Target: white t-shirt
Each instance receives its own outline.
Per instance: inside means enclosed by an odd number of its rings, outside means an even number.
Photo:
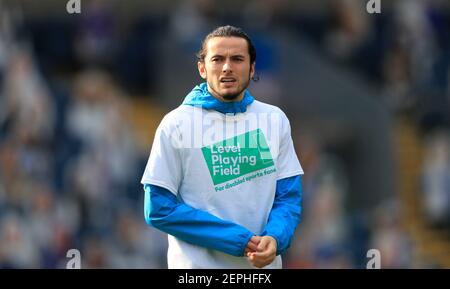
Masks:
[[[166,115],[157,129],[151,152],[141,183],[155,185],[167,189],[188,205],[205,211],[220,218],[242,225],[257,235],[262,233],[267,222],[274,200],[277,180],[304,173],[294,150],[289,121],[284,113],[277,107],[254,100],[247,108],[246,113],[226,114],[189,105],[182,105]],[[188,243],[169,235],[168,268],[254,268],[246,257],[237,257],[214,250]],[[265,268],[282,268],[281,256],[277,256],[275,260]]]

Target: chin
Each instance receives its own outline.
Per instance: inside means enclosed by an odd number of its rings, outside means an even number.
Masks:
[[[226,94],[222,96],[224,98],[222,99],[229,100],[234,100],[238,98],[239,94]]]
[[[226,100],[233,100],[237,98],[238,98],[242,91],[240,91],[237,89],[233,89],[231,90],[226,90],[221,93],[222,98]]]
[[[239,97],[237,96],[239,96],[241,92],[240,92],[236,90],[232,91],[227,91],[222,93],[221,95],[223,99],[228,100],[233,100],[237,98]]]

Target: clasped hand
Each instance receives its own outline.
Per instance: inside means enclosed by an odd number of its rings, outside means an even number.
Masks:
[[[269,236],[253,236],[248,243],[245,249],[244,254],[248,259],[255,267],[262,268],[272,263],[276,256],[277,246],[277,241],[273,237]]]

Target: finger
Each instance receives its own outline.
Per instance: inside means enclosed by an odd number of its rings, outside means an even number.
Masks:
[[[260,242],[262,238],[259,236],[252,236],[250,240],[251,243],[258,245]]]
[[[255,257],[262,260],[273,259],[276,257],[276,250],[275,246],[271,243],[266,247],[266,250],[261,252],[258,252],[258,251],[254,253]]]
[[[260,262],[264,262],[268,260],[272,257],[268,252],[251,252],[251,260],[254,260]]]
[[[249,252],[256,252],[256,246],[254,245],[247,245],[247,246],[244,251],[245,254]]]
[[[276,254],[265,254],[267,253],[262,254],[258,252],[251,252],[247,253],[247,255],[248,259],[254,264],[264,264],[264,266],[268,264],[272,263],[276,256],[274,255]]]
[[[247,249],[252,251],[256,251],[257,249],[257,244],[256,244],[251,241],[247,244],[246,250]]]
[[[260,265],[261,267],[261,260],[259,260],[259,259],[255,257],[254,253],[249,253],[248,259],[251,263],[252,265],[256,267],[261,268]]]
[[[270,239],[266,238],[261,238],[261,240],[258,245],[257,247],[257,251],[261,252],[265,250],[267,246],[270,242]]]
[[[274,257],[272,258],[261,258],[256,255],[256,253],[249,253],[249,255],[248,259],[252,265],[258,268],[262,268],[272,263],[274,259]]]
[[[251,250],[252,251],[256,251],[257,249],[257,247],[261,239],[261,237],[257,236],[252,236],[252,237],[247,244],[247,248]]]

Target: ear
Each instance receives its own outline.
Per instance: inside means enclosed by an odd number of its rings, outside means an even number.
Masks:
[[[253,78],[255,71],[255,66],[256,62],[255,61],[252,65],[251,63],[250,72],[250,79]]]
[[[198,61],[198,68],[200,76],[204,79],[206,79],[207,74],[206,73],[205,63],[201,61]]]

